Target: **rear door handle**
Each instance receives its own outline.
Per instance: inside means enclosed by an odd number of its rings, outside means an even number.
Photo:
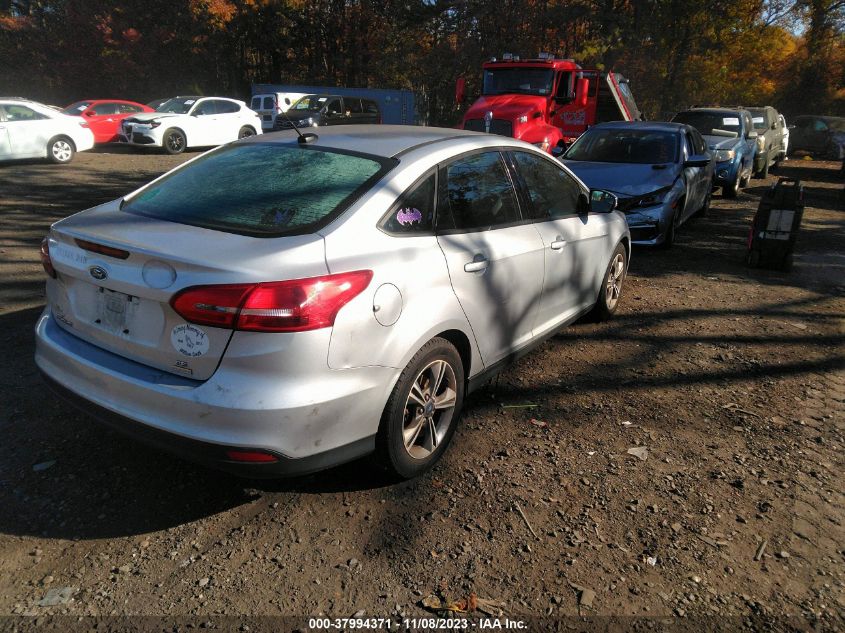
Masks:
[[[567,242],[561,236],[557,236],[554,241],[551,242],[550,247],[553,250],[562,250],[564,246],[565,246]]]
[[[476,255],[473,261],[465,264],[464,267],[465,272],[471,273],[484,271],[488,266],[488,260],[480,255]]]

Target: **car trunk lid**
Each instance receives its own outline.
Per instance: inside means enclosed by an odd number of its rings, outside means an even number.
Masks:
[[[86,341],[117,354],[162,370],[202,380],[211,376],[222,358],[232,334],[230,329],[189,324],[169,305],[172,297],[185,288],[200,285],[262,282],[322,275],[327,273],[322,237],[313,234],[274,238],[258,238],[234,234],[125,213],[115,202],[54,224],[49,237],[50,256],[58,277],[48,284],[48,297],[54,316],[61,326]]]

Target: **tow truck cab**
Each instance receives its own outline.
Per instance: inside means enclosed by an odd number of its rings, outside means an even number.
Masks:
[[[533,144],[550,153],[558,154],[590,126],[601,122],[619,120],[640,120],[641,116],[633,97],[627,79],[617,73],[583,69],[571,59],[559,59],[548,53],[540,53],[537,59],[520,60],[517,56],[505,53],[501,60],[494,58],[483,64],[482,95],[467,109],[459,128],[511,136]],[[465,101],[465,80],[461,77],[456,84],[456,100],[459,104]]]

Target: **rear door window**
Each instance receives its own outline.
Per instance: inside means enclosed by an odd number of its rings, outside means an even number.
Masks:
[[[486,151],[461,158],[447,165],[444,169],[444,184],[440,187],[437,225],[438,231],[461,230],[483,230],[515,223],[520,221],[521,217],[513,187],[506,170],[499,151]]]
[[[275,97],[269,96],[264,98],[263,103],[263,109],[267,110],[271,110],[275,108]]]
[[[215,100],[215,108],[217,114],[229,114],[238,112],[240,110],[240,106],[236,103],[231,101],[221,100]]]
[[[363,112],[361,101],[361,99],[357,98],[344,98],[344,102],[347,109],[351,114],[359,114]]]
[[[434,216],[435,174],[431,173],[413,186],[404,194],[384,217],[380,224],[380,228],[386,232],[397,235],[413,235],[429,233],[433,230]]]
[[[254,110],[260,110],[262,101],[261,97],[253,97],[251,103],[251,109]]]
[[[227,146],[207,154],[148,187],[124,203],[123,211],[173,222],[228,232],[261,237],[272,237],[313,232],[335,218],[396,164],[396,160],[355,153],[293,145],[257,144]]]

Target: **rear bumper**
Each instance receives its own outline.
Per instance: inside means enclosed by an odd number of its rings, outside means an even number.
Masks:
[[[231,461],[226,455],[227,450],[244,450],[245,447],[219,445],[183,437],[145,425],[92,402],[61,385],[44,371],[40,371],[41,377],[53,393],[106,426],[132,439],[190,461],[228,472],[242,477],[255,478],[285,477],[303,475],[335,466],[369,454],[375,449],[375,436],[363,438],[353,443],[305,458],[293,459],[272,451],[262,451],[274,456],[277,461],[264,463],[252,463]]]
[[[224,358],[214,375],[206,381],[192,380],[137,363],[92,345],[65,331],[53,320],[48,307],[36,325],[36,364],[48,383],[62,396],[119,431],[192,460],[247,476],[275,476],[306,473],[338,464],[372,452],[381,413],[398,370],[373,366],[346,370],[331,370],[328,366],[317,376],[303,369],[303,380],[260,369],[249,371]],[[277,462],[254,464],[227,461],[225,451],[261,451],[276,456]]]

